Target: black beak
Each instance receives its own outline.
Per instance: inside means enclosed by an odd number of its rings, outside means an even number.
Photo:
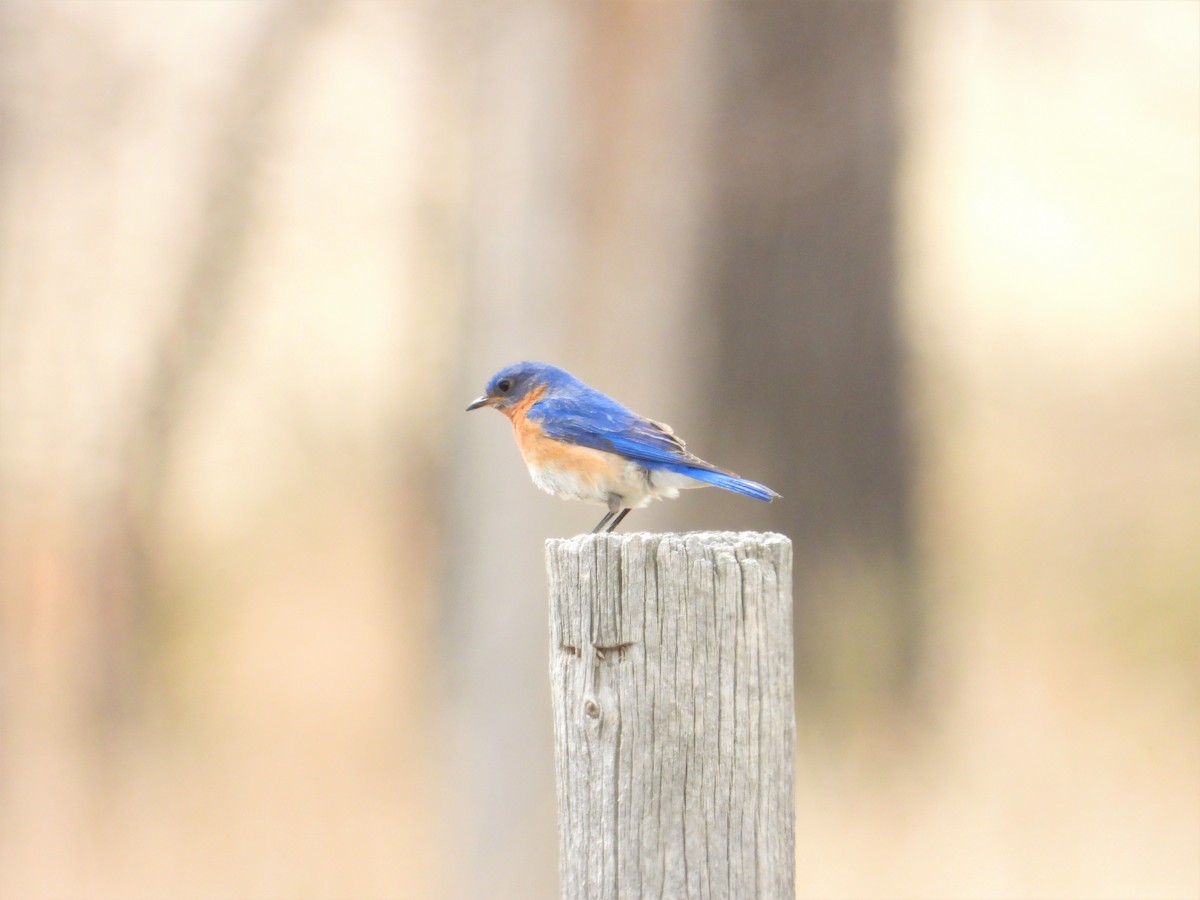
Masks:
[[[466,407],[466,411],[471,411],[490,404],[491,398],[485,395],[478,398],[472,402]]]

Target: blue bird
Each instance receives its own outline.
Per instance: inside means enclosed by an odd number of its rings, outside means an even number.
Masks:
[[[468,411],[490,405],[511,419],[516,441],[533,480],[540,489],[557,497],[605,505],[609,511],[591,532],[612,531],[632,509],[644,507],[652,500],[677,497],[680,489],[714,486],[768,502],[780,496],[769,488],[719,468],[691,454],[670,427],[638,415],[558,367],[538,362],[518,362],[499,371],[488,381],[484,394],[468,405]]]

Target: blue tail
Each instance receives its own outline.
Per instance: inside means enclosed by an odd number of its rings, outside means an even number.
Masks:
[[[722,471],[705,469],[686,466],[671,466],[673,470],[700,481],[763,501],[769,502],[779,497],[778,493],[763,485]]]

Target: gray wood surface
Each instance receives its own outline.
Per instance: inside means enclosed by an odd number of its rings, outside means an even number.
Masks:
[[[789,898],[794,896],[793,715],[791,542],[777,533],[591,534],[547,543],[551,625],[551,674],[555,729],[562,893],[565,898]]]

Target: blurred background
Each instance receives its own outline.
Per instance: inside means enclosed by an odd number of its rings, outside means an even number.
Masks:
[[[558,895],[543,540],[590,529],[601,512],[536,492],[500,416],[462,411],[495,369],[522,358],[554,361],[639,411],[671,423],[700,455],[775,487],[785,499],[769,506],[712,490],[632,514],[628,529],[773,529],[795,542],[798,894],[809,898],[1179,898],[1200,896],[1200,11],[1195,2],[658,3],[54,2],[0,5],[0,890],[4,898],[538,898]]]

